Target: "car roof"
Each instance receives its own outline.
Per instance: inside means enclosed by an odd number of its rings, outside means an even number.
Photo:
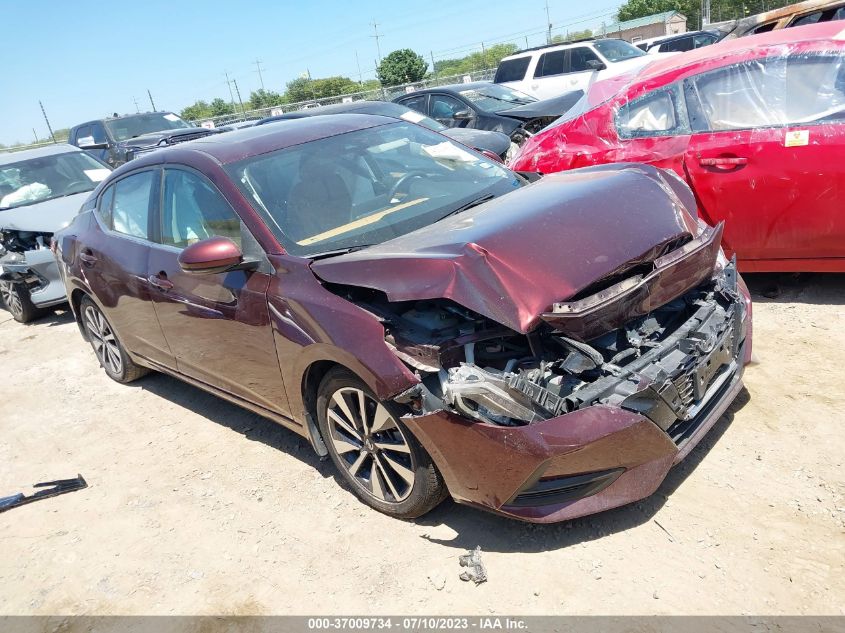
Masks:
[[[524,49],[517,51],[503,58],[502,61],[506,61],[512,59],[530,56],[539,51],[559,50],[563,50],[574,47],[587,45],[591,43],[595,43],[598,39],[628,41],[620,38],[610,37],[601,38],[591,37],[563,42],[542,45]],[[638,41],[635,45],[641,42]]]
[[[414,92],[406,94],[396,98],[399,99],[418,94],[425,94],[439,92],[453,93],[456,94],[464,90],[470,90],[493,85],[498,85],[491,82],[485,81],[478,81],[476,82],[462,83],[445,85],[415,90]]]
[[[83,151],[72,145],[61,143],[63,144],[53,144],[38,148],[12,152],[0,152],[0,166],[19,162],[25,160],[60,154]]]
[[[227,164],[251,157],[297,145],[347,133],[398,122],[394,118],[365,114],[339,114],[335,116],[321,117],[317,116],[279,121],[271,125],[254,126],[231,131],[224,134],[211,135],[152,152],[131,162],[140,166],[165,162],[175,152],[191,151],[206,154],[221,164]]]
[[[262,119],[255,125],[261,125],[272,122],[325,115],[345,113],[358,113],[371,114],[396,118],[409,111],[407,107],[397,103],[378,101],[361,100],[352,102],[322,106],[315,108],[295,111]]]
[[[845,26],[839,22],[827,22],[817,24],[788,28],[751,36],[724,41],[675,55],[659,58],[642,69],[633,79],[638,83],[659,77],[670,72],[679,76],[692,69],[699,71],[701,66],[711,62],[719,62],[718,66],[761,55],[761,50],[780,46],[803,45],[818,41],[841,40],[841,46],[845,46]]]

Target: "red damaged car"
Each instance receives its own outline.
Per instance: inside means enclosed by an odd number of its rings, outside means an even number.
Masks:
[[[721,225],[712,228],[697,220],[689,189],[671,173],[640,165],[589,168],[532,182],[433,131],[403,121],[371,115],[348,114],[296,120],[214,136],[140,157],[115,171],[93,193],[73,223],[58,234],[54,243],[80,329],[110,378],[127,383],[151,369],[171,374],[278,422],[309,439],[317,453],[329,455],[354,493],[374,508],[397,517],[419,517],[449,495],[461,502],[531,521],[557,521],[629,503],[653,493],[670,469],[695,446],[738,393],[751,348],[750,300],[734,266],[720,253]]]
[[[741,271],[845,272],[845,42],[845,31],[841,22],[826,22],[732,40],[651,63],[637,75],[596,82],[569,113],[526,142],[511,167],[548,173],[610,162],[635,161],[671,169],[686,181],[696,195],[700,216],[711,225],[725,221],[723,245],[728,252],[737,254]]]

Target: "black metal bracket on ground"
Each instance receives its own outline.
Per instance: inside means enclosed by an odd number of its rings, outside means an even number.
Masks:
[[[21,493],[5,497],[0,497],[0,513],[13,508],[46,498],[52,497],[82,489],[87,488],[87,482],[80,474],[75,478],[62,480],[58,480],[34,484],[33,488],[46,488],[28,496]]]

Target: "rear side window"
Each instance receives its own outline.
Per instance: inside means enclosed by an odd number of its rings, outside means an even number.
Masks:
[[[520,81],[524,79],[530,62],[530,55],[522,57],[506,60],[500,62],[495,75],[494,83],[500,83],[516,81]]]
[[[426,96],[428,96],[424,94],[407,98],[401,101],[401,104],[409,108],[421,113],[426,114]]]
[[[797,55],[782,57],[773,57],[731,66],[686,80],[687,100],[690,105],[693,128],[697,131],[713,131],[757,128],[799,124],[845,122],[845,58],[831,55]]]
[[[228,203],[213,185],[200,176],[188,171],[169,169],[165,171],[163,204],[160,219],[161,243],[178,247],[185,247],[198,241],[215,236],[227,237],[240,246],[241,242],[241,229],[240,220]]]
[[[566,63],[567,50],[559,50],[546,53],[541,55],[538,61],[534,76],[536,78],[563,74],[567,72]]]
[[[112,228],[112,207],[114,195],[114,186],[112,185],[105,190],[101,196],[97,209],[97,212],[103,224],[110,229]]]
[[[694,41],[692,36],[691,36],[668,42],[660,47],[661,52],[683,52],[691,50],[693,47]]]
[[[145,171],[122,179],[114,184],[113,200],[111,210],[112,229],[123,234],[143,239],[149,239],[148,228],[151,196],[158,171]]]
[[[679,89],[674,85],[666,89],[656,90],[641,97],[620,108],[616,118],[617,130],[621,138],[633,138],[657,136],[665,136],[687,132],[687,127],[680,101]]]

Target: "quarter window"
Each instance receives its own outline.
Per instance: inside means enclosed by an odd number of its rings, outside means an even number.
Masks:
[[[164,193],[160,230],[162,243],[178,247],[185,247],[195,242],[214,236],[227,237],[240,246],[241,242],[241,225],[238,217],[215,187],[198,175],[184,170],[165,170]]]
[[[425,114],[426,110],[425,108],[427,95],[423,94],[424,95],[420,95],[409,97],[401,101],[401,104],[405,106],[418,112]]]
[[[523,80],[529,65],[531,57],[529,55],[500,62],[494,79],[494,83],[500,83],[518,81]]]
[[[154,189],[155,180],[158,172],[152,170],[131,175],[118,181],[113,185],[114,189],[111,216],[112,227],[114,231],[142,239],[148,239],[148,222],[151,194]]]
[[[657,136],[666,136],[684,132],[686,127],[679,103],[678,89],[673,86],[668,89],[658,90],[639,98],[620,108],[617,117],[617,128],[620,138],[626,138]]]
[[[112,208],[115,186],[110,186],[102,193],[98,206],[97,211],[103,224],[110,229],[112,228]]]

